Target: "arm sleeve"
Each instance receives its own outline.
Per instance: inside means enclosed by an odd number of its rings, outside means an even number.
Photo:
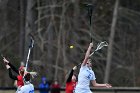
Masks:
[[[70,82],[73,74],[74,70],[72,69],[68,77],[66,82]]]
[[[12,73],[11,68],[7,69],[9,70],[9,76],[11,79],[18,80],[17,76],[14,76]]]
[[[17,73],[18,74],[19,74],[18,69],[15,69],[17,68],[10,63],[7,64],[11,67],[11,69]]]

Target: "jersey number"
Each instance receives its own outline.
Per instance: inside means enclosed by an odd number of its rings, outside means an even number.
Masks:
[[[91,75],[91,73],[90,73],[87,78],[90,79]]]
[[[32,91],[29,91],[29,93],[34,93],[34,90],[30,90]]]

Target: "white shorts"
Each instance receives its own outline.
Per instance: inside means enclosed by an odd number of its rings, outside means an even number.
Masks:
[[[75,89],[75,92],[73,93],[92,93],[90,89]]]

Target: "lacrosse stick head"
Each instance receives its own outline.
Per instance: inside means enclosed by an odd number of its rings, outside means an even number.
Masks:
[[[108,46],[108,43],[105,41],[100,43],[97,45],[96,51],[95,49],[89,56],[90,57],[97,51],[104,47],[104,46]]]
[[[28,72],[31,74],[32,78],[35,78],[37,76],[37,72]]]
[[[93,6],[92,4],[86,4],[86,6],[88,10],[88,16],[91,17],[92,16]]]
[[[30,43],[29,48],[33,48],[34,44],[34,41],[33,36],[30,36],[31,40]]]
[[[104,46],[108,46],[108,43],[105,41],[102,42],[97,45],[97,47],[95,51],[97,51],[104,47]]]

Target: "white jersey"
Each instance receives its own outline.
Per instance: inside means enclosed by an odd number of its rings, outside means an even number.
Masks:
[[[29,83],[23,86],[19,89],[18,89],[17,93],[34,93],[34,88],[33,84]]]
[[[80,71],[78,77],[78,82],[75,89],[75,93],[92,93],[90,90],[89,84],[90,86],[90,80],[95,80],[96,78],[95,79],[95,75],[93,71],[93,70],[88,68],[86,64],[85,66],[81,66]]]

